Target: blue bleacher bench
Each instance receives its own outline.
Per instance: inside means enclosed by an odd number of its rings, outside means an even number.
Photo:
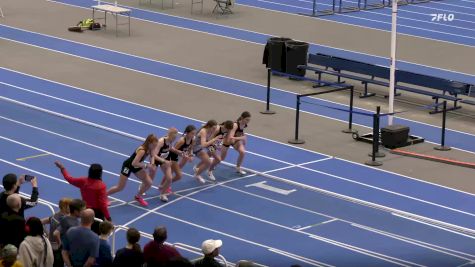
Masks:
[[[364,91],[359,97],[368,97],[376,94],[368,92],[368,84],[374,84],[382,86],[389,87],[390,68],[386,67],[323,54],[310,54],[308,60],[309,64],[321,66],[321,67],[304,65],[298,66],[300,68],[315,72],[318,76],[318,80],[321,80],[321,75],[326,74],[336,76],[340,84],[342,78],[360,81],[364,86]],[[401,95],[396,91],[405,91],[430,96],[438,103],[440,99],[448,100],[454,103],[450,110],[462,108],[457,103],[462,103],[475,105],[475,101],[468,100],[460,98],[459,95],[475,96],[475,86],[469,84],[426,75],[400,70],[396,70],[395,95]],[[437,104],[431,114],[439,112]]]

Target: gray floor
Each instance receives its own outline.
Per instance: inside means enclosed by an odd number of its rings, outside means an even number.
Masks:
[[[292,136],[294,116],[294,110],[276,107],[277,115],[269,116],[258,114],[263,107],[263,103],[247,99],[215,92],[195,86],[165,79],[0,39],[1,66],[64,83],[202,120],[213,118],[218,120],[233,119],[244,109],[253,113],[253,121],[249,128],[251,133],[284,142]],[[266,84],[266,71],[261,62],[263,46],[256,44],[143,21],[132,20],[132,37],[123,36],[116,38],[113,31],[87,32],[81,34],[68,32],[67,27],[91,15],[91,11],[40,0],[5,0],[2,4],[6,17],[0,22],[8,25],[119,51],[260,84]],[[292,15],[238,6],[234,15],[218,18],[210,15],[211,5],[210,1],[205,4],[205,13],[192,16],[196,19],[277,35],[283,35],[302,40],[379,55],[385,55],[389,36],[384,32]],[[370,145],[356,142],[350,136],[339,132],[345,127],[344,123],[309,114],[303,114],[301,136],[307,141],[302,147],[358,162],[365,162]],[[405,36],[401,36],[399,52],[402,58],[411,61],[459,71],[475,73],[473,66],[475,54],[474,48]],[[459,167],[388,154],[384,161],[383,169],[475,193],[473,170]],[[450,114],[449,127],[475,134],[474,107],[464,108],[460,112]],[[437,152],[432,149],[433,144],[427,143],[410,148],[416,151],[457,159],[475,162],[475,155],[461,151]],[[309,91],[309,85],[277,78],[273,82],[273,86],[295,92]],[[421,110],[403,115],[408,118],[436,125],[440,125],[440,115],[429,115]],[[404,96],[405,102],[397,102],[397,109],[415,108],[414,103],[424,104],[429,103],[429,99],[409,94]],[[383,96],[365,99],[356,99],[356,106],[372,109],[377,105],[387,105]],[[167,13],[190,17],[188,2],[181,3],[174,9],[165,9]],[[325,96],[332,101],[347,103],[348,94],[339,93]],[[370,132],[368,128],[356,127],[362,132]],[[292,25],[306,25],[295,31]],[[158,3],[150,7],[160,12]],[[383,94],[385,88],[373,88]],[[141,8],[151,8],[142,3]],[[138,3],[126,2],[131,6]]]

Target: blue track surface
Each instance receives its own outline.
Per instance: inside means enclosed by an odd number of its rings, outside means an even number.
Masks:
[[[157,23],[188,29],[199,31],[225,37],[261,44],[265,44],[268,38],[272,36],[272,33],[259,33],[196,20],[189,19],[141,9],[125,6],[132,10],[131,16],[135,18]],[[468,83],[475,84],[475,76],[467,74],[434,68],[426,66],[403,61],[398,61],[398,69],[429,75],[433,75],[444,78]],[[370,55],[353,52],[315,44],[310,44],[309,53],[322,53],[351,59],[378,65],[389,66],[389,59]],[[71,5],[84,8],[89,8],[96,3],[92,0],[79,1],[77,0],[64,0],[57,3],[59,3]],[[247,4],[260,7],[268,5],[269,1],[251,0],[240,0],[240,4]],[[291,1],[295,4],[303,3],[305,0]],[[343,16],[336,16],[333,18],[339,18]],[[284,6],[284,10],[288,7]]]
[[[39,34],[3,26],[0,26],[0,36],[9,39],[80,57],[156,76],[175,80],[179,82],[191,83],[201,87],[242,96],[261,101],[265,100],[265,87],[260,85],[203,72],[161,62],[113,51]],[[319,105],[331,106],[341,108],[345,106],[322,100],[315,99],[306,102],[312,102],[317,105],[306,104],[302,105],[302,110],[323,116],[341,120],[347,120],[347,112],[328,109]],[[413,135],[423,136],[426,140],[438,143],[440,139],[440,131],[438,127],[400,118],[396,118],[394,122],[409,126]],[[475,135],[455,131],[447,130],[447,145],[469,151],[475,152]],[[294,109],[295,103],[295,94],[280,90],[272,90],[272,103]],[[355,114],[354,122],[368,127],[372,127],[372,117]],[[5,73],[5,82],[9,83],[18,78],[15,73]]]
[[[224,240],[223,255],[233,262],[245,257],[270,266],[289,266],[296,263],[306,266],[459,266],[475,259],[475,240],[473,236],[455,232],[433,225],[400,217],[402,211],[462,227],[473,229],[475,222],[473,211],[475,196],[336,159],[253,136],[248,136],[248,152],[244,167],[256,169],[258,173],[242,177],[235,175],[230,167],[219,166],[215,173],[220,183],[200,186],[188,175],[172,186],[176,194],[171,196],[168,204],[159,203],[156,188],[148,191],[150,208],[145,209],[130,201],[137,189],[138,181],[132,176],[124,191],[113,196],[118,204],[110,209],[115,223],[135,227],[149,233],[158,224],[167,225],[171,242],[179,242],[198,247],[203,239],[218,238]],[[40,197],[55,204],[63,196],[79,197],[78,190],[63,181],[52,161],[60,159],[73,175],[83,175],[91,162],[102,162],[105,171],[104,180],[108,186],[115,184],[121,163],[138,144],[137,140],[29,108],[39,107],[127,133],[142,136],[152,132],[162,135],[165,128],[173,125],[181,129],[188,124],[201,124],[196,120],[148,108],[63,85],[2,69],[0,77],[0,102],[0,168],[1,172],[34,173],[40,177]],[[291,192],[287,196],[254,185],[263,182],[272,187]],[[386,206],[384,210],[361,205],[361,201]],[[42,153],[49,155],[21,161],[16,159]],[[27,107],[4,100],[6,97],[27,103]],[[231,150],[229,161],[235,160],[235,153]],[[190,166],[186,166],[185,173],[190,173]],[[123,242],[123,235],[119,235],[118,242]],[[184,251],[189,258],[195,256]]]

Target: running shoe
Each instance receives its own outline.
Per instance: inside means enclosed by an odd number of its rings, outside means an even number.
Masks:
[[[206,183],[205,179],[200,175],[195,175],[194,177],[197,179],[199,183],[204,184]]]
[[[248,173],[240,168],[236,168],[236,172],[241,175],[245,175]]]
[[[208,174],[209,179],[212,181],[216,181],[216,178],[214,176],[212,171],[209,171]]]
[[[160,200],[163,202],[168,202],[168,199],[166,195],[160,195]]]
[[[198,171],[198,169],[197,165],[194,165],[193,168],[194,173],[196,174]]]
[[[141,196],[137,195],[136,194],[135,199],[140,205],[144,206],[148,206],[148,202],[145,201]]]
[[[172,186],[168,187],[166,191],[164,192],[167,194],[172,194],[173,193],[171,187]]]

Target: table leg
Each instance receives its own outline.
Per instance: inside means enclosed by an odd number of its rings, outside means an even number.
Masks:
[[[129,37],[130,35],[130,26],[131,28],[130,23],[130,13],[128,13],[128,15],[129,23],[128,21],[129,27]]]
[[[116,26],[116,37],[118,37],[118,16],[117,12],[115,16]]]

